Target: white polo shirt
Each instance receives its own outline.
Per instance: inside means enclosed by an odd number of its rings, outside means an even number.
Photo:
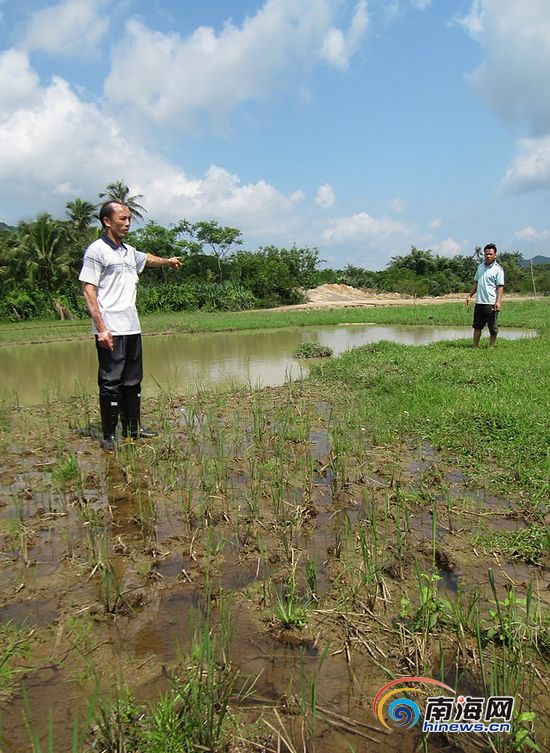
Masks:
[[[476,270],[475,280],[477,284],[476,299],[476,303],[489,305],[496,303],[497,293],[497,288],[504,285],[504,270],[495,260],[488,268],[483,261]]]
[[[100,238],[89,245],[84,254],[83,263],[79,278],[82,283],[89,283],[97,287],[97,298],[100,312],[107,329],[114,335],[140,334],[141,328],[135,304],[138,276],[144,269],[147,259],[147,254],[138,251],[129,244],[122,243],[119,247],[104,233]],[[97,333],[95,325],[92,321],[93,331]]]

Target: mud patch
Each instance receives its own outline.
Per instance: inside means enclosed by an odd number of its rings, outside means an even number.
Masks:
[[[0,624],[15,623],[36,628],[25,676],[32,707],[30,722],[44,741],[50,707],[58,749],[69,749],[73,710],[84,713],[94,682],[107,689],[114,672],[124,679],[138,699],[152,699],[167,687],[172,665],[189,658],[197,632],[207,623],[212,635],[232,633],[231,654],[218,659],[234,663],[245,676],[257,677],[254,693],[240,710],[247,723],[269,718],[291,748],[327,752],[386,750],[412,753],[420,743],[414,732],[386,732],[370,712],[373,698],[390,676],[444,676],[462,692],[480,692],[478,647],[471,615],[475,613],[486,639],[484,662],[508,647],[489,644],[495,590],[503,604],[513,590],[517,610],[510,618],[525,614],[524,601],[531,592],[544,612],[550,605],[548,567],[521,564],[476,545],[476,537],[486,529],[522,530],[524,500],[500,499],[468,487],[464,476],[429,445],[408,448],[369,446],[360,427],[346,423],[339,400],[329,403],[321,387],[294,384],[277,389],[216,395],[203,393],[183,403],[172,398],[151,403],[147,422],[166,429],[151,443],[121,443],[113,457],[101,452],[94,441],[77,437],[67,429],[67,420],[77,425],[78,404],[53,404],[48,412],[25,413],[24,422],[2,438],[3,447],[26,447],[24,455],[13,454],[0,488]],[[3,712],[5,753],[30,752],[20,685]],[[525,677],[538,691],[545,671],[536,652],[525,655],[540,674]],[[528,699],[541,718],[548,710],[543,692]],[[277,750],[273,729],[263,725],[264,744]],[[479,750],[479,742],[465,738],[459,742],[463,751]],[[453,603],[462,623],[453,625],[448,603]],[[527,631],[517,651],[526,651],[532,633]],[[450,674],[459,665],[461,676]]]

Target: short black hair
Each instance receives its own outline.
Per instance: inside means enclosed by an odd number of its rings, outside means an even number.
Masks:
[[[123,202],[115,199],[111,199],[105,202],[104,202],[100,209],[99,214],[99,220],[104,228],[104,220],[106,217],[110,219],[113,215],[115,206],[120,206],[124,207],[128,206]]]
[[[492,243],[488,243],[484,248],[484,252],[486,250],[494,250],[496,255],[498,253],[496,245]]]

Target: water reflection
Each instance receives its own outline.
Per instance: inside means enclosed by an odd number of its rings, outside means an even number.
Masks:
[[[291,354],[303,340],[312,340],[331,347],[336,355],[354,347],[383,340],[388,340],[410,345],[424,345],[440,340],[470,338],[472,329],[465,327],[387,326],[363,325],[345,325],[236,332],[152,336],[144,338],[145,379],[142,393],[149,397],[162,390],[179,393],[195,392],[198,387],[231,383],[270,386],[282,384],[288,378],[296,379],[308,373],[307,364],[293,359]],[[21,404],[41,404],[48,394],[96,393],[97,364],[95,349],[91,340],[12,346],[0,348],[0,397],[13,399],[16,395]],[[535,336],[535,331],[517,329],[500,329],[499,338],[512,339]]]

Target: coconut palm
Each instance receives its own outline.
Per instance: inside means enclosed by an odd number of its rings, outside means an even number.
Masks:
[[[66,203],[66,214],[73,227],[78,231],[83,231],[88,229],[96,216],[96,206],[85,200],[77,198],[72,201]]]
[[[111,200],[120,202],[124,204],[128,207],[133,218],[143,219],[142,212],[146,212],[145,208],[136,201],[144,196],[140,194],[130,196],[130,190],[122,178],[107,185],[105,192],[99,193],[99,197],[105,201]]]
[[[61,223],[56,221],[47,213],[42,213],[32,222],[23,221],[19,223],[16,233],[15,241],[12,248],[12,253],[22,267],[22,271],[30,284],[37,284],[47,291],[54,292],[61,289],[62,285],[72,278],[73,274],[68,243],[67,228]]]

